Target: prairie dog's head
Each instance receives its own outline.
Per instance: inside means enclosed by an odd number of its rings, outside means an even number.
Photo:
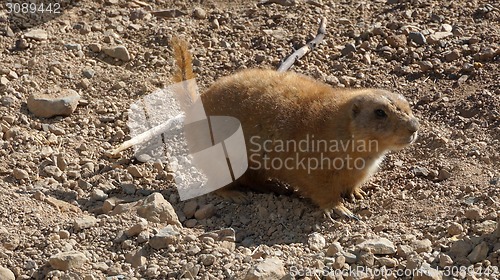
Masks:
[[[351,122],[350,126],[354,139],[375,140],[378,142],[378,147],[382,150],[400,150],[412,143],[416,140],[419,127],[419,122],[413,115],[407,100],[401,95],[384,90],[371,89],[361,91],[352,98],[351,103],[350,112]]]

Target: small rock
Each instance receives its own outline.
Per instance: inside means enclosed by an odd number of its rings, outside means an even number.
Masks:
[[[205,10],[203,8],[197,7],[193,10],[193,16],[197,19],[205,19],[207,18],[207,14]]]
[[[422,33],[418,32],[410,32],[408,35],[410,40],[414,42],[418,45],[422,45],[426,44],[426,39],[424,35]]]
[[[216,209],[214,205],[210,203],[210,204],[203,205],[202,207],[195,212],[194,216],[197,220],[201,220],[206,219],[211,217],[216,213]]]
[[[350,252],[344,252],[346,251],[342,252],[342,254],[345,258],[346,263],[351,264],[355,264],[357,261],[357,256],[354,254]]]
[[[351,25],[352,24],[350,20],[346,18],[339,18],[338,21],[341,25],[342,24]]]
[[[437,177],[437,181],[442,181],[450,178],[451,176],[451,172],[446,169],[440,169]]]
[[[372,267],[374,264],[375,259],[374,254],[368,251],[364,251],[364,250],[360,252],[358,258],[358,263],[366,267]]]
[[[97,43],[92,43],[88,45],[89,48],[92,52],[99,53],[102,49],[101,45]]]
[[[27,102],[28,109],[37,117],[48,118],[59,115],[64,116],[69,116],[77,108],[78,102],[80,98],[79,94],[75,91],[70,89],[66,89],[56,94],[50,94],[46,95],[38,94],[31,94],[28,99]]]
[[[453,35],[453,33],[452,32],[448,32],[444,31],[446,32],[436,32],[428,37],[428,42],[431,44],[437,44],[443,39]]]
[[[143,220],[140,221],[140,222],[134,225],[125,231],[125,234],[130,237],[139,235],[142,231],[146,230],[148,225],[147,221]]]
[[[2,76],[0,78],[0,86],[7,86],[9,82],[9,81],[6,77]]]
[[[351,53],[356,52],[356,46],[355,48],[354,44],[348,43],[350,44],[346,44],[342,50],[341,53],[344,56],[349,55]]]
[[[122,45],[117,45],[119,46],[116,46],[108,48],[104,48],[103,50],[105,54],[111,57],[116,58],[125,62],[127,62],[131,60],[131,57],[126,47]]]
[[[12,175],[13,175],[15,179],[20,180],[28,179],[29,177],[29,176],[28,172],[24,170],[19,168],[15,168],[13,171]]]
[[[424,72],[426,72],[434,68],[433,64],[431,62],[426,60],[427,61],[422,61],[418,62],[418,64],[420,67],[420,69]]]
[[[120,82],[115,83],[112,88],[114,90],[118,90],[126,87],[126,83],[122,81],[118,81]]]
[[[426,239],[422,240],[415,240],[412,242],[412,246],[413,248],[417,253],[428,252],[432,251],[432,243],[429,239]]]
[[[124,193],[130,195],[131,195],[135,194],[136,190],[136,188],[135,184],[131,183],[122,183],[120,186]]]
[[[342,255],[340,255],[336,257],[333,266],[336,269],[342,269],[344,266],[346,262],[346,257]]]
[[[95,74],[95,71],[91,69],[90,69],[86,68],[88,69],[83,69],[82,72],[83,76],[89,79],[93,78]]]
[[[9,71],[8,76],[9,78],[14,79],[18,79],[18,74],[14,71]]]
[[[215,29],[218,29],[220,26],[218,19],[214,19],[211,23],[211,27]]]
[[[189,219],[184,222],[184,226],[188,228],[192,228],[196,226],[198,224],[198,220],[194,219]]]
[[[137,166],[133,165],[132,165],[127,168],[128,173],[132,175],[135,178],[142,178],[143,176],[143,175]]]
[[[454,51],[450,51],[444,54],[444,57],[447,62],[450,62],[455,60],[459,58],[460,58],[460,52],[457,50],[452,50]]]
[[[324,237],[319,233],[315,233],[317,232],[310,234],[308,237],[308,244],[311,250],[315,251],[319,251],[323,249],[326,245],[326,241]]]
[[[15,280],[16,278],[14,274],[11,270],[8,269],[0,266],[0,279],[5,280]]]
[[[92,191],[91,198],[97,201],[104,201],[108,196],[103,190],[99,189],[95,189]]]
[[[430,172],[427,168],[423,167],[421,167],[415,166],[417,167],[414,167],[410,170],[416,175],[414,176],[425,177],[429,176]]]
[[[214,264],[216,260],[216,257],[212,254],[201,254],[200,256],[200,260],[203,265],[206,266],[210,266]]]
[[[377,259],[378,263],[382,266],[389,267],[387,268],[392,268],[396,267],[397,263],[393,258],[383,257],[381,257]]]
[[[262,63],[264,60],[265,62],[266,56],[262,54],[257,54],[255,57],[255,61],[258,63]]]
[[[461,234],[463,231],[463,226],[461,224],[454,222],[453,222],[448,226],[447,230],[448,234],[452,236]]]
[[[10,37],[14,37],[15,35],[15,34],[11,28],[9,27],[11,26],[6,26],[4,32],[5,30],[5,36]]]
[[[483,214],[483,210],[476,207],[473,208],[467,209],[465,213],[465,217],[468,219],[473,220],[479,220],[482,218]]]
[[[143,266],[147,264],[147,260],[145,256],[144,257],[145,253],[143,248],[139,248],[139,249],[134,250],[126,255],[125,258],[128,263],[129,263],[135,268]]]
[[[104,214],[111,212],[119,202],[118,198],[114,197],[111,197],[111,198],[106,199],[103,204],[102,209],[103,213],[106,213]]]
[[[442,253],[439,256],[439,266],[442,268],[449,267],[453,265],[453,261],[452,259],[449,255]]]
[[[57,166],[47,166],[43,169],[45,173],[46,173],[50,176],[57,179],[61,177],[63,173]]]
[[[407,37],[403,34],[399,34],[401,35],[392,35],[386,38],[388,44],[393,47],[395,48],[404,47],[407,45]]]
[[[149,245],[156,250],[168,247],[168,245],[177,243],[177,241],[179,233],[172,225],[168,225],[162,229],[154,236],[149,240]]]
[[[91,216],[86,216],[75,220],[73,224],[73,226],[76,231],[81,231],[79,230],[90,228],[96,225],[97,224],[97,220],[95,217]]]
[[[71,236],[69,231],[65,230],[60,230],[58,233],[58,234],[61,240],[62,239],[69,239],[70,235]]]
[[[341,83],[347,87],[350,86],[354,85],[356,81],[356,79],[357,78],[353,77],[342,75],[339,79],[340,83]]]
[[[165,223],[181,227],[181,223],[179,222],[178,217],[174,209],[170,203],[164,199],[164,198],[161,194],[156,192],[148,196],[144,201],[142,205],[137,210],[138,215],[152,222],[159,223]]]
[[[82,48],[80,44],[65,44],[64,47],[65,45],[66,49],[71,50],[81,50]]]
[[[337,254],[338,253],[340,253],[344,250],[339,242],[333,242],[328,248],[326,253],[326,257],[327,256],[331,257]]]
[[[389,240],[385,238],[379,238],[377,239],[373,239],[367,240],[357,245],[357,246],[360,250],[369,251],[376,255],[396,254],[396,249],[393,243]]]
[[[15,49],[20,50],[24,50],[30,48],[31,44],[27,42],[28,41],[23,38],[19,38],[21,39],[16,40],[15,45]]]
[[[447,32],[451,32],[453,29],[453,27],[449,24],[442,24],[441,27],[441,31]]]
[[[474,264],[482,261],[485,260],[488,255],[489,249],[488,243],[487,243],[483,241],[475,247],[472,251],[467,257],[468,260],[472,263]]]
[[[38,29],[34,29],[24,34],[24,37],[27,38],[33,39],[39,41],[47,40],[48,38],[48,33],[44,30]]]
[[[284,266],[282,261],[276,258],[266,258],[265,260],[255,265],[249,269],[246,275],[243,279],[246,280],[277,280],[281,279],[286,275]]]
[[[184,206],[183,208],[183,212],[185,216],[188,219],[192,219],[190,218],[194,217],[196,211],[198,207],[198,204],[196,200],[194,199],[190,199],[192,200],[187,201]]]
[[[51,256],[49,260],[49,264],[55,269],[64,271],[72,269],[77,269],[82,267],[87,261],[87,259],[83,253],[76,251],[70,251],[68,252],[62,252],[55,255]]]
[[[200,238],[203,237],[210,237],[215,240],[220,241],[224,241],[235,242],[235,230],[232,228],[225,228],[218,230],[209,232],[201,235]]]
[[[67,162],[63,154],[57,154],[55,159],[56,165],[60,170],[64,171],[67,167]]]

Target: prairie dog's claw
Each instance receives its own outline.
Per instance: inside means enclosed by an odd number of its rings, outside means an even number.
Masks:
[[[353,219],[357,221],[360,221],[360,217],[353,213],[343,205],[341,204],[339,205],[338,205],[333,208],[333,212],[339,216],[342,217],[350,219]],[[329,209],[325,209],[324,211],[327,217],[328,218],[332,221],[334,221],[332,217],[331,216],[331,212]]]
[[[361,189],[355,189],[352,194],[352,195],[355,199],[360,200],[364,199],[364,198],[367,194],[366,192]]]
[[[362,190],[357,188],[352,191],[352,192],[345,195],[344,198],[345,199],[350,202],[354,202],[357,200],[363,200],[364,198],[367,194]]]
[[[235,203],[240,204],[248,204],[250,203],[250,199],[246,193],[239,191],[235,190],[231,190],[221,189],[222,190],[217,190],[215,193],[220,196],[224,199],[229,200]]]

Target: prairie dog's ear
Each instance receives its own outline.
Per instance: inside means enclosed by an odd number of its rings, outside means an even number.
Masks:
[[[357,99],[353,101],[350,110],[351,108],[350,113],[351,119],[353,119],[357,117],[361,111],[361,100]]]

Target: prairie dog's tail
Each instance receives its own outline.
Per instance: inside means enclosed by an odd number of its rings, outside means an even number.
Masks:
[[[173,77],[173,82],[178,83],[183,83],[184,93],[187,97],[188,103],[193,103],[197,98],[197,93],[196,84],[194,80],[195,76],[193,72],[192,65],[192,59],[190,51],[189,53],[188,45],[187,41],[178,37],[172,37],[171,43],[173,50],[175,60],[176,68]]]
[[[173,50],[175,61],[177,68],[174,74],[173,79],[176,83],[195,78],[192,68],[192,58],[190,53],[188,49],[188,44],[185,40],[178,37],[172,37],[171,43]]]

